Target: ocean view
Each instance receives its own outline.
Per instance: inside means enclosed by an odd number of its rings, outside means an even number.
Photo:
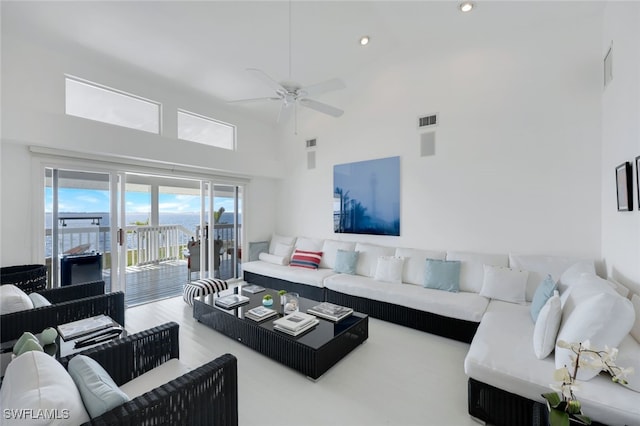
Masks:
[[[94,247],[96,243],[92,240],[91,250],[103,252],[111,250],[111,242],[108,228],[111,223],[109,212],[81,213],[61,213],[59,217],[87,218],[75,220],[66,220],[66,229],[81,228],[88,230],[98,226],[92,223],[99,216],[100,229],[98,247]],[[166,213],[160,212],[159,217],[160,225],[178,225],[184,227],[194,236],[200,221],[199,213],[192,212],[186,213]],[[127,225],[133,225],[147,222],[151,216],[147,213],[132,213],[127,215]],[[61,239],[68,239],[60,241],[65,250],[86,242],[84,241],[69,240],[70,236],[78,239],[80,234],[74,233],[70,235],[62,235]],[[219,224],[233,224],[234,212],[224,212],[220,219]],[[45,257],[50,257],[52,253],[52,237],[49,233],[45,239]],[[127,247],[131,249],[136,248],[135,234],[127,234]],[[52,229],[53,222],[51,213],[45,213],[45,229]],[[186,244],[191,236],[180,233],[180,244]],[[243,223],[241,213],[238,219],[239,224]]]

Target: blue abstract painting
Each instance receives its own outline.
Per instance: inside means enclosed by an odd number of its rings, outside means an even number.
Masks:
[[[350,163],[334,166],[334,204],[333,208],[334,222],[334,232],[340,233],[387,235],[400,236],[400,156],[387,158]]]

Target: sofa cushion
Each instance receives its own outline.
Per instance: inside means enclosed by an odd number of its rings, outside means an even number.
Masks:
[[[467,252],[448,251],[446,257],[447,260],[456,260],[461,261],[460,280],[460,290],[465,291],[479,293],[482,287],[484,278],[484,265],[503,266],[508,266],[508,256],[500,254],[486,254]]]
[[[588,265],[589,261],[581,261],[580,259],[567,257],[539,255],[525,255],[509,254],[509,266],[518,269],[527,270],[529,274],[527,285],[526,297],[527,301],[531,301],[537,287],[544,279],[547,275],[551,275],[554,280],[558,282],[565,271],[577,262],[586,262],[582,265]],[[594,274],[595,269],[591,260],[591,264]],[[560,293],[563,293],[561,288]]]
[[[129,401],[129,397],[125,393],[120,390],[111,377],[98,362],[89,357],[82,355],[77,355],[71,359],[68,365],[68,371],[77,387],[81,395],[85,407],[91,417],[95,418],[112,409]]]
[[[550,275],[548,275],[537,288],[532,300],[531,307],[531,313],[532,319],[535,323],[539,315],[540,311],[546,303],[549,298],[553,296],[554,292],[557,288],[557,284]]]
[[[356,244],[352,242],[333,240],[325,240],[322,247],[323,256],[320,263],[319,267],[332,269],[335,267],[336,255],[338,249],[349,251],[353,251]]]
[[[4,285],[0,285],[0,312],[4,314],[16,312],[31,309],[34,307],[32,301],[26,293],[19,288],[12,284],[6,284]]]
[[[259,257],[259,260],[277,265],[281,265],[285,266],[289,264],[290,260],[290,256],[281,256],[273,254],[271,254],[263,252],[259,254],[258,259]]]
[[[577,261],[570,266],[562,273],[558,279],[559,287],[560,291],[566,290],[566,288],[579,282],[581,275],[585,273],[595,275],[596,273],[594,263],[591,261]]]
[[[179,377],[191,370],[178,359],[174,358],[143,374],[130,381],[125,383],[120,386],[120,390],[126,394],[130,399],[134,399]]]
[[[556,290],[555,294],[550,297],[540,311],[535,324],[533,335],[533,343],[534,353],[538,359],[545,359],[554,349],[562,315],[561,304],[559,294]]]
[[[80,394],[68,372],[64,368],[55,358],[42,352],[29,351],[9,362],[0,390],[0,406],[6,410],[30,410],[35,417],[40,410],[47,410],[60,414],[53,419],[43,419],[39,421],[29,421],[29,419],[6,418],[3,412],[3,425],[18,425],[37,424],[60,425],[77,425],[88,422],[90,418],[84,407]]]
[[[323,252],[308,251],[296,249],[291,257],[290,261],[289,266],[293,267],[297,267],[311,269],[318,269],[322,256]]]
[[[405,260],[403,270],[402,282],[416,285],[423,286],[425,281],[425,262],[427,258],[439,260],[444,260],[446,257],[446,252],[442,251],[423,250],[408,248],[397,248],[395,252],[395,257],[403,257]]]
[[[379,256],[374,277],[376,281],[400,284],[402,283],[402,277],[404,258],[392,256]]]
[[[604,280],[594,275],[588,274],[582,274],[577,284],[575,284],[567,288],[564,292],[560,291],[563,312],[562,317],[562,324],[566,323],[573,310],[583,301],[594,295],[605,293],[618,296],[617,292]]]
[[[574,308],[566,320],[562,324],[557,339],[571,344],[583,342],[589,340],[592,348],[600,350],[609,347],[617,347],[633,326],[635,317],[633,306],[630,300],[620,297],[614,290],[614,294],[608,293],[597,294],[580,301]],[[556,367],[570,366],[573,352],[569,349],[556,346],[555,361]],[[598,375],[599,371],[587,368],[579,368],[577,379],[583,381],[588,380]]]
[[[628,383],[626,387],[635,391],[636,392],[640,392],[640,344],[631,335],[627,335],[623,340],[618,347],[618,355],[615,361],[615,363],[618,367],[626,369],[632,368],[634,371],[626,376]]]
[[[635,339],[636,341],[640,343],[640,296],[634,294],[631,299],[634,308],[635,316],[635,321],[630,333]],[[636,373],[640,375],[640,370]]]
[[[459,291],[460,269],[460,261],[452,261],[432,259],[426,259],[425,264],[424,287],[436,290],[442,290],[456,293]]]
[[[294,246],[296,239],[295,237],[283,236],[274,233],[270,241],[269,246],[269,254],[275,254],[276,250],[276,246],[280,243],[286,246]]]
[[[356,275],[356,267],[358,256],[358,252],[354,251],[349,251],[338,249],[336,256],[334,271],[338,273],[344,273],[352,275]]]
[[[405,285],[393,286],[386,283],[378,282],[371,278],[355,275],[338,274],[325,278],[325,287],[335,291],[350,295],[393,304],[444,316],[474,322],[480,322],[488,304],[487,299],[474,293],[467,292],[453,293],[430,289],[412,285]]]
[[[319,287],[324,287],[323,282],[326,277],[337,274],[331,269],[322,268],[316,269],[298,268],[294,268],[287,266],[270,264],[259,260],[260,261],[247,262],[242,265],[244,271],[275,278],[287,281]]]
[[[324,239],[318,239],[303,237],[297,237],[295,244],[295,248],[298,249],[308,251],[323,251]]]
[[[270,255],[274,256],[281,257],[286,259],[289,260],[294,250],[294,246],[289,244],[286,244],[281,242],[277,242],[275,245],[274,253]]]
[[[525,303],[525,294],[528,276],[528,272],[520,270],[513,269],[506,267],[498,267],[484,264],[484,278],[482,288],[479,294],[489,298],[515,303]]]
[[[395,252],[395,248],[362,243],[356,243],[355,250],[359,252],[357,265],[356,266],[356,273],[359,275],[369,277],[374,277],[377,266],[378,258],[381,256],[392,256]]]
[[[531,347],[534,325],[531,320],[528,306],[497,301],[491,301],[474,337],[464,362],[464,368],[466,375],[474,379],[534,401],[544,402],[540,394],[552,391],[548,385],[553,382],[555,365],[553,356],[538,361]],[[640,407],[636,394],[620,385],[616,385],[604,374],[587,382],[581,383],[579,398],[584,412],[592,419],[607,424],[637,424],[637,420],[640,416]]]

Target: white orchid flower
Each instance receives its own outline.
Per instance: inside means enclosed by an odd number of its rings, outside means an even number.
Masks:
[[[556,344],[557,346],[557,347],[565,349],[571,349],[572,347],[569,343],[563,340],[557,340]]]
[[[572,379],[568,370],[566,366],[555,370],[553,378],[557,381],[563,383],[569,383],[573,380]]]

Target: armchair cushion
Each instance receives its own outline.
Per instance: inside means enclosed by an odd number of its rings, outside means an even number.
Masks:
[[[0,405],[3,409],[14,410],[24,410],[23,413],[32,413],[33,419],[3,418],[4,425],[46,424],[51,425],[66,425],[71,424],[78,425],[90,420],[89,416],[85,409],[79,392],[69,374],[59,362],[49,355],[42,352],[30,351],[14,359],[7,368],[0,391]],[[57,414],[54,419],[47,419],[46,423],[36,421],[38,413],[43,414],[45,409]]]
[[[34,308],[33,303],[27,294],[16,286],[11,284],[9,284],[0,286],[0,311],[4,314],[16,312]]]
[[[79,391],[86,409],[91,417],[94,418],[128,401],[129,397],[125,393],[120,390],[111,377],[98,362],[84,355],[79,355],[70,360],[68,367],[68,371]]]
[[[161,386],[177,378],[191,370],[178,359],[174,358],[147,372],[120,386],[120,390],[130,398],[133,399],[145,393]]]

